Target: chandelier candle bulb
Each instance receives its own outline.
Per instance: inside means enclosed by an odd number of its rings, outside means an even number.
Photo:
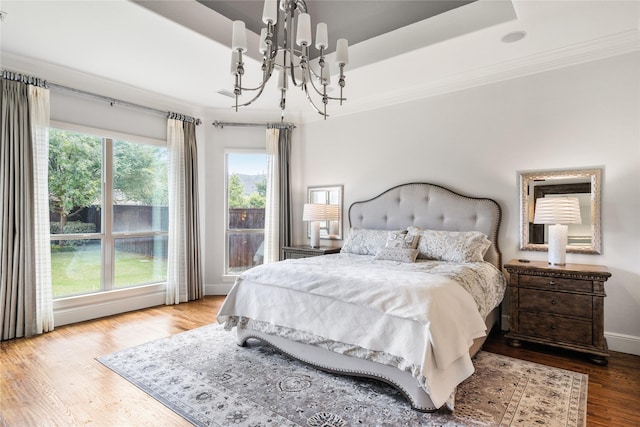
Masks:
[[[242,21],[233,21],[232,46],[233,51],[239,51],[246,52],[247,48],[247,44],[245,23]]]
[[[336,46],[336,63],[339,65],[344,65],[348,64],[349,60],[348,51],[348,43],[347,39],[338,39]]]
[[[263,11],[263,23],[268,25],[270,23],[275,24],[277,23],[278,7],[278,0],[265,0]]]
[[[318,23],[316,29],[316,43],[315,45],[318,50],[325,49],[328,47],[328,29],[326,23]]]
[[[301,13],[298,18],[298,22],[296,42],[299,46],[307,45],[307,46],[311,44],[311,24],[310,15],[306,13]]]

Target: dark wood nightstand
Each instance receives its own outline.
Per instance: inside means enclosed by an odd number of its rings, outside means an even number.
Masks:
[[[603,329],[603,306],[605,296],[604,284],[611,275],[604,266],[580,264],[567,264],[563,266],[549,266],[547,262],[537,261],[524,262],[512,260],[504,266],[509,275],[510,330],[505,334],[510,345],[517,347],[522,345],[521,341],[533,342],[591,354],[594,363],[606,366],[609,353]]]
[[[340,247],[335,247],[321,246],[318,248],[313,248],[308,245],[295,245],[282,248],[284,256],[284,259],[289,259],[304,258],[324,255],[328,254],[339,253],[341,249]]]

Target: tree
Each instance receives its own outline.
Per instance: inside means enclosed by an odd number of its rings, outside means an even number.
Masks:
[[[250,194],[247,201],[248,207],[253,208],[265,208],[266,204],[266,177],[264,177],[262,181],[255,183],[255,192]]]
[[[64,233],[67,218],[73,215],[85,207],[100,202],[101,194],[102,147],[101,138],[78,133],[50,129],[49,148],[49,172],[48,177],[50,210],[58,214],[60,218],[60,233]]]
[[[158,147],[123,141],[114,141],[113,184],[114,192],[119,195],[119,199],[114,202],[133,202],[143,205],[168,205],[168,198],[166,150],[162,150]]]
[[[244,190],[244,186],[242,182],[237,174],[232,174],[230,177],[228,187],[228,194],[229,208],[242,208],[246,207],[246,202],[245,198],[243,194]]]
[[[88,206],[102,204],[102,138],[85,134],[55,129],[50,129],[49,146],[49,189],[50,211],[58,214],[60,218],[59,233],[66,233],[67,219]],[[168,205],[168,197],[166,149],[152,146],[123,141],[114,141],[113,156],[113,177],[114,203],[123,202],[132,202],[144,205]]]

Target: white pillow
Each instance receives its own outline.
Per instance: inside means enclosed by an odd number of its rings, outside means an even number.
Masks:
[[[417,248],[418,243],[419,239],[419,235],[413,234],[408,234],[407,229],[399,232],[389,232],[385,246],[387,248],[396,248],[413,249]]]
[[[408,234],[420,236],[418,247],[419,253],[417,258],[421,258],[461,263],[466,262],[480,262],[484,260],[484,255],[491,245],[491,243],[483,233],[476,231],[461,232],[451,231],[428,230],[415,227],[408,227]]]
[[[374,258],[374,259],[379,260],[388,260],[407,263],[412,263],[416,260],[418,253],[418,249],[414,248],[395,248],[385,247],[379,249]]]
[[[385,247],[390,232],[387,230],[361,229],[351,228],[347,237],[341,249],[341,252],[364,255],[375,255],[379,249]],[[395,230],[394,232],[402,232],[406,233],[406,230]]]

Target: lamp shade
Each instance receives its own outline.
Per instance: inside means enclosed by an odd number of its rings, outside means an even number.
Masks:
[[[537,199],[535,208],[534,221],[535,224],[568,224],[575,223],[579,224],[582,222],[581,218],[579,202],[577,198],[573,197],[548,197]]]
[[[324,204],[304,204],[303,213],[303,221],[327,221],[338,220],[340,215],[340,205]]]

